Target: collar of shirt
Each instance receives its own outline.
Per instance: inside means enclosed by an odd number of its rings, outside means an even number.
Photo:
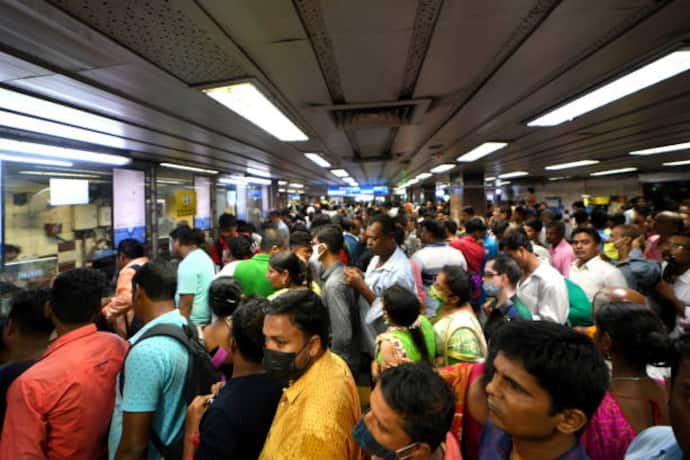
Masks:
[[[483,427],[480,448],[480,458],[483,460],[509,460],[512,449],[512,437],[493,425],[489,419]],[[555,459],[558,460],[585,460],[589,459],[584,450],[578,441],[576,445]]]
[[[542,279],[546,278],[544,273],[551,265],[544,261],[540,261],[538,267],[529,275],[524,279],[523,285],[527,284],[532,278],[537,278]]]
[[[129,340],[130,344],[136,343],[139,339],[146,331],[159,324],[163,323],[167,323],[174,318],[183,318],[181,314],[178,309],[174,309],[155,318],[147,323],[133,336]]]
[[[250,259],[248,260],[266,261],[267,262],[269,261],[271,256],[270,255],[269,253],[262,252],[256,254]]]
[[[374,256],[370,263],[369,268],[367,271],[367,275],[372,272],[387,272],[394,271],[395,267],[399,264],[403,263],[400,259],[404,259],[405,263],[407,263],[407,257],[400,247],[396,245],[396,248],[394,252],[382,266],[377,267],[381,256]]]
[[[588,261],[583,264],[578,266],[576,261],[573,262],[571,269],[578,271],[590,271],[595,269],[599,265],[605,261],[598,255],[588,260]]]
[[[55,339],[48,347],[44,354],[43,359],[60,348],[70,343],[81,339],[97,332],[96,325],[92,323],[85,326],[83,326]]]
[[[330,351],[327,349],[310,367],[304,374],[286,388],[283,389],[284,396],[289,404],[292,405],[305,390],[313,386],[319,385],[320,376],[321,372],[321,368],[328,365],[327,361],[330,360]]]
[[[333,265],[323,272],[321,274],[321,279],[322,281],[326,281],[331,275],[334,271],[343,266],[344,266],[341,260],[336,261]]]

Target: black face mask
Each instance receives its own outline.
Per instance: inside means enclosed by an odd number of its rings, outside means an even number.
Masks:
[[[281,352],[264,348],[264,355],[262,360],[262,364],[268,375],[275,380],[284,381],[292,381],[296,380],[306,371],[309,366],[309,362],[301,368],[296,368],[296,357],[306,349],[310,342],[308,341],[299,352]]]

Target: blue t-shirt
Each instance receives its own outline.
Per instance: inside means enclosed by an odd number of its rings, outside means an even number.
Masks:
[[[179,295],[185,295],[192,294],[194,297],[190,320],[194,323],[200,325],[209,323],[211,320],[211,314],[208,302],[208,291],[215,274],[215,267],[211,258],[201,249],[195,249],[188,254],[180,263],[178,267],[178,280],[176,302],[179,308]]]
[[[114,459],[119,445],[122,433],[123,412],[154,412],[152,427],[164,444],[170,444],[183,427],[186,414],[187,406],[183,398],[183,393],[188,366],[189,356],[184,346],[174,338],[162,336],[149,338],[131,350],[124,363],[125,375],[123,394],[120,393],[119,373],[116,382],[116,399],[111,424],[108,442],[108,451],[109,459]],[[187,322],[177,309],[158,317],[148,323],[128,341],[132,344],[136,343],[145,332],[154,326],[161,324],[185,325]],[[149,443],[147,460],[157,460],[162,458],[153,444]]]

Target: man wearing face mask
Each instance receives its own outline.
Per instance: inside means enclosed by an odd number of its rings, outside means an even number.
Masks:
[[[457,439],[449,432],[454,414],[454,396],[448,384],[425,363],[409,363],[388,369],[382,374],[371,395],[371,409],[358,423],[352,433],[353,438],[372,459],[395,460],[428,460],[461,459]]]
[[[532,315],[529,309],[520,300],[516,294],[516,286],[522,275],[521,269],[513,259],[506,255],[501,254],[487,261],[483,278],[483,287],[488,297],[495,299],[487,302],[489,319],[500,314],[500,316],[506,316],[511,319],[519,318],[526,319],[532,319]]]
[[[284,391],[263,449],[259,458],[268,460],[359,459],[362,453],[349,435],[361,416],[360,401],[353,377],[346,363],[328,349],[329,327],[329,314],[318,296],[308,289],[296,289],[287,292],[273,300],[267,310],[263,326],[265,345],[262,364],[270,377],[290,383]]]
[[[345,267],[339,257],[339,253],[344,246],[344,239],[342,230],[338,225],[329,224],[318,228],[313,239],[314,251],[323,269],[321,273],[319,282],[322,294],[322,301],[328,310],[331,327],[331,334],[330,338],[331,350],[345,360],[353,374],[356,375],[359,365],[360,350],[358,328],[359,317],[358,304],[353,290],[347,283],[345,277]]]

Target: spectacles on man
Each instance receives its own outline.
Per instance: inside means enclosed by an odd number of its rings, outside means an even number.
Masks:
[[[500,276],[500,274],[499,273],[485,272],[484,274],[484,278],[490,278],[498,276]]]

